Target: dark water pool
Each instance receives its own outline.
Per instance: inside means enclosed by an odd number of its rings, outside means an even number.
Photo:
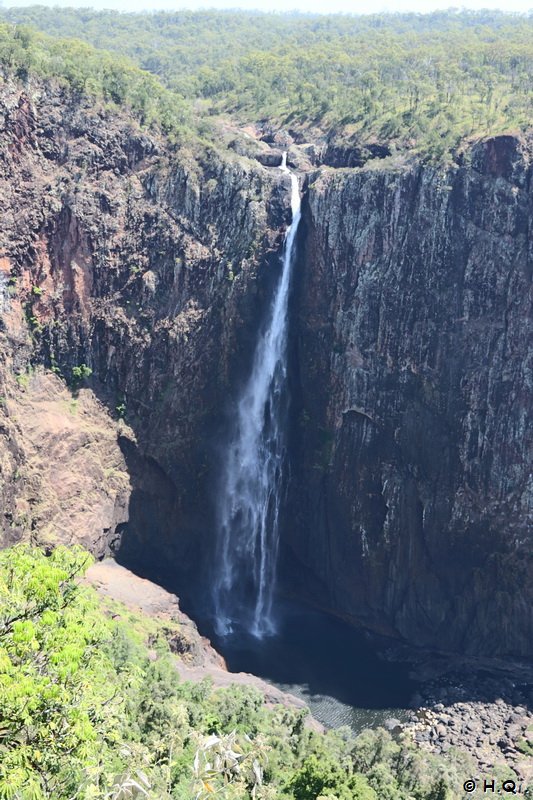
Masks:
[[[305,700],[318,720],[328,727],[348,725],[355,731],[382,724],[389,716],[405,720],[410,698],[416,688],[407,675],[407,666],[403,664],[391,664],[380,659],[366,636],[345,623],[321,613],[286,603],[280,610],[279,635],[261,640],[239,633],[222,639],[210,630],[206,630],[216,648],[225,657],[229,670],[249,672]]]

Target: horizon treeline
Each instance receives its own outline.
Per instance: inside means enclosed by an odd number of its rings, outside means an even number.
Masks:
[[[229,115],[238,124],[269,121],[274,126],[291,127],[315,139],[330,136],[388,143],[394,148],[440,156],[454,149],[462,139],[529,128],[533,117],[533,16],[490,11],[452,11],[429,14],[384,14],[365,16],[260,13],[244,11],[193,11],[138,13],[36,6],[0,10],[0,18],[9,23],[11,35],[29,35],[32,28],[54,38],[38,40],[40,47],[56,48],[54,63],[61,74],[61,58],[74,60],[77,39],[120,58],[122,71],[136,67],[152,75],[172,94],[183,120]],[[88,58],[88,51],[80,50],[79,59]]]

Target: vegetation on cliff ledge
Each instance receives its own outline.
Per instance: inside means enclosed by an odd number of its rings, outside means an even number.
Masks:
[[[60,547],[47,556],[37,549],[21,545],[0,552],[0,799],[5,800],[120,800],[128,797],[185,800],[209,798],[271,800],[442,800],[459,797],[461,756],[452,752],[445,761],[416,750],[408,741],[395,741],[383,730],[368,730],[356,738],[347,728],[321,735],[306,728],[304,712],[283,708],[265,709],[262,696],[251,688],[214,689],[209,681],[193,684],[179,681],[162,625],[133,614],[116,603],[106,608],[94,590],[79,579],[91,559],[83,550]],[[145,640],[150,626],[150,651]]]
[[[265,121],[275,126],[291,126],[305,135],[354,137],[360,141],[376,141],[438,157],[454,148],[462,138],[527,128],[532,121],[533,41],[533,17],[492,12],[441,12],[425,15],[416,14],[359,16],[210,11],[137,14],[37,6],[0,11],[9,22],[33,26],[53,36],[74,37],[120,55],[121,87],[133,61],[168,87],[182,115],[187,102],[199,116],[229,114],[240,123]],[[94,63],[95,53],[71,39],[46,46],[55,53],[46,63],[65,74],[79,58]],[[129,99],[137,106],[146,102],[144,91],[154,92],[166,115],[169,111],[160,87],[144,78]],[[125,97],[122,87],[115,93],[120,101]],[[110,91],[107,73],[103,80],[106,92]],[[100,56],[113,72],[108,56]],[[42,52],[43,39],[34,40]],[[18,36],[29,36],[24,27]],[[32,61],[39,68],[43,58]],[[131,59],[129,68],[123,57]]]

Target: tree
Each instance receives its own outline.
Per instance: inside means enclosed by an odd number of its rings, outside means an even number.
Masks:
[[[326,758],[319,759],[316,755],[311,755],[304,763],[289,783],[289,788],[296,800],[317,800],[321,796],[333,795],[338,800],[377,800],[377,795],[362,775],[356,774],[349,775],[330,759]]]

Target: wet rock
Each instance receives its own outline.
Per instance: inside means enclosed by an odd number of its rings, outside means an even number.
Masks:
[[[255,156],[257,161],[264,166],[271,167],[279,167],[282,163],[282,155],[281,151],[269,150],[270,151],[258,152]]]
[[[288,149],[287,163],[290,168],[304,172],[308,172],[315,166],[319,165],[321,161],[321,155],[322,149],[316,145],[304,143],[299,145],[293,145]]]

